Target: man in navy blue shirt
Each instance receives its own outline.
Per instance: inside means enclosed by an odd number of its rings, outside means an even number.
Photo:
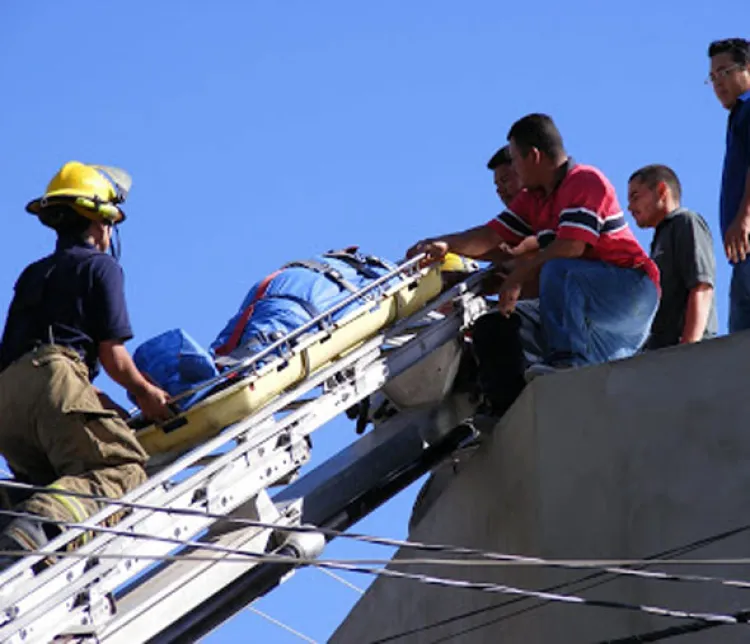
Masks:
[[[28,516],[16,518],[0,533],[0,551],[40,549],[69,522],[82,522],[104,506],[99,500],[73,496],[69,492],[117,498],[146,481],[144,465],[147,456],[113,402],[91,384],[101,365],[110,377],[132,393],[146,416],[156,420],[168,418],[167,394],[149,382],[135,366],[123,342],[133,337],[123,290],[123,272],[114,253],[109,255],[114,227],[126,218],[120,207],[130,182],[126,174],[117,169],[69,162],[53,177],[44,196],[29,203],[26,209],[58,233],[55,253],[28,266],[17,280],[0,347],[0,450],[18,481],[51,488],[49,492],[35,494],[14,508]],[[0,567],[13,563],[12,557],[0,557]]]
[[[734,38],[711,43],[708,52],[711,64],[708,82],[712,84],[717,97],[724,108],[729,110],[720,202],[720,222],[726,256],[733,265],[730,299],[729,332],[733,332],[750,329],[750,238],[750,41]]]

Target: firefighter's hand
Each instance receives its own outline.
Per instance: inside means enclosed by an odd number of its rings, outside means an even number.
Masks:
[[[407,250],[406,257],[410,258],[422,253],[426,255],[424,263],[429,264],[443,259],[449,250],[449,246],[446,242],[439,240],[431,240],[422,240]]]
[[[727,231],[724,241],[725,253],[730,262],[737,263],[745,260],[747,256],[750,256],[750,217],[738,214],[733,221]]]
[[[168,406],[169,394],[153,384],[147,383],[136,395],[136,402],[146,418],[153,421],[165,421],[174,416]]]

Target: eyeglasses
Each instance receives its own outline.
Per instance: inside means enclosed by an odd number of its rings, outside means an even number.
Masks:
[[[709,85],[713,84],[720,78],[726,78],[735,71],[743,68],[743,66],[739,64],[736,64],[709,74],[709,76],[704,80],[704,84]]]

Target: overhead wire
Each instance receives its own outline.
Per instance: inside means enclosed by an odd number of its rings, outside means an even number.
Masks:
[[[447,626],[456,622],[530,601],[529,597],[516,597],[493,605],[461,613],[418,627],[410,629],[368,642],[368,644],[385,644],[420,633]],[[650,565],[653,560],[668,558],[675,558],[685,554],[744,533],[750,529],[750,524],[698,540],[688,544],[660,552],[644,560],[644,565]],[[576,592],[581,593],[608,583],[618,576],[599,571],[579,578],[545,587],[542,591],[551,592],[572,588]],[[474,626],[466,628],[462,633],[468,633],[539,609],[551,603],[550,601],[539,601],[531,605]],[[444,637],[431,643],[446,641]],[[685,561],[675,559],[675,563],[682,563]]]
[[[458,561],[439,559],[414,559],[382,561],[374,560],[358,560],[346,562],[330,562],[279,557],[266,553],[251,553],[240,551],[246,562],[248,557],[268,563],[292,563],[298,565],[313,565],[325,569],[329,567],[371,574],[372,569],[356,569],[365,563],[456,565],[547,565],[579,568],[597,566],[603,562],[579,561],[554,561],[496,553],[469,548],[382,538],[322,529],[311,526],[285,526],[215,515],[215,518],[260,528],[307,532],[328,532],[332,536],[342,536],[380,545],[397,546],[483,557],[493,560],[480,562],[463,559]],[[721,616],[623,604],[565,596],[548,597],[546,592],[531,591],[498,585],[466,585],[472,582],[405,573],[396,573],[404,578],[409,578],[426,583],[449,585],[493,592],[504,592],[551,601],[559,601],[641,610],[658,614],[688,616],[708,622],[733,623],[730,616]],[[223,554],[232,555],[239,551],[213,544],[163,537],[83,524],[60,522],[83,531],[93,530],[127,537],[166,542],[179,547],[194,547],[206,550],[220,550]],[[713,582],[744,588],[750,586],[750,582],[693,575],[674,575],[661,572],[606,568],[595,574],[638,574],[646,578],[673,581],[690,581]],[[206,518],[209,514],[200,510],[163,508],[143,504],[129,503],[105,497],[80,493],[70,493],[74,496],[82,496],[130,508],[156,512],[197,515]],[[21,487],[31,491],[53,493],[50,489],[14,482],[2,481],[7,487]],[[747,559],[721,560],[698,560],[703,563],[750,563]],[[626,560],[627,565],[653,565],[655,560]],[[34,556],[55,556],[60,553],[46,553],[36,552]],[[750,527],[744,526],[733,531],[733,535]],[[10,511],[1,511],[12,516],[24,515]],[[386,576],[395,571],[377,571]],[[685,560],[677,562],[683,564]]]
[[[350,582],[341,576],[325,568],[317,568],[320,572],[325,574],[338,582],[361,595],[365,594],[365,590],[354,584]]]
[[[285,563],[302,564],[398,579],[411,580],[424,584],[452,588],[530,597],[569,604],[641,612],[657,616],[692,619],[709,623],[724,624],[747,624],[747,620],[724,614],[699,612],[606,600],[587,599],[576,595],[565,595],[541,591],[534,591],[507,585],[448,578],[418,573],[411,573],[383,568],[375,568],[364,566],[359,562],[333,562],[282,556],[266,553],[248,552],[208,543],[183,541],[177,538],[158,537],[125,531],[120,531],[124,537],[154,539],[163,542],[168,542],[173,544],[195,546],[228,554],[237,554],[268,563]],[[64,553],[51,552],[45,553],[36,552],[35,556],[57,556]],[[109,533],[117,532],[115,528],[102,527],[98,528]]]
[[[676,626],[671,627],[616,639],[611,639],[603,640],[596,644],[639,644],[645,642],[653,642],[660,641],[674,637],[695,633],[719,626],[718,624],[709,624],[704,622],[696,621],[689,624]],[[746,609],[732,614],[739,619],[750,620],[750,609]]]
[[[622,565],[646,565],[678,563],[683,564],[749,564],[750,559],[722,559],[681,561],[648,559],[644,560],[552,560],[493,552],[479,549],[442,544],[433,544],[344,532],[311,526],[282,526],[287,532],[318,532],[325,535],[353,539],[373,544],[458,554],[493,560],[496,564],[535,565],[576,569],[598,567],[605,573],[632,576],[662,581],[683,582],[701,582],[718,583],[729,587],[750,588],[750,581],[726,579],[701,575],[678,575],[657,571],[647,571],[622,568]],[[12,482],[12,487],[20,487],[46,493],[67,494],[77,497],[83,497],[101,502],[107,502],[133,509],[145,509],[155,512],[195,515],[205,518],[215,518],[256,528],[278,530],[280,525],[245,519],[238,519],[186,508],[172,509],[143,504],[130,503],[91,494],[34,486]],[[112,529],[60,521],[56,523],[84,531],[93,530],[118,535],[163,541],[177,545],[188,545],[206,549],[210,545],[203,542],[192,542]],[[488,565],[488,563],[463,559],[458,562],[442,560],[413,559],[409,560],[396,560],[399,564],[468,565]],[[0,514],[38,519],[36,516],[0,510]],[[621,566],[616,568],[609,565],[614,561]],[[6,481],[0,481],[0,485],[11,483]],[[213,549],[216,544],[210,544]]]
[[[620,566],[673,565],[750,565],[750,558],[720,558],[688,560],[675,560],[667,550],[664,557],[657,556],[640,559],[596,559],[592,560],[570,559],[548,559],[503,553],[449,544],[431,543],[376,536],[309,525],[282,525],[190,508],[171,508],[142,503],[130,502],[94,494],[51,488],[4,480],[0,480],[0,486],[40,493],[71,496],[119,506],[129,509],[181,516],[188,516],[219,520],[239,526],[299,533],[319,533],[328,537],[338,537],[375,545],[470,556],[518,565],[536,565],[567,568],[602,568],[602,572],[606,573],[672,581],[720,582],[739,587],[750,587],[750,581],[722,579],[697,575],[674,575],[660,571],[645,571]],[[750,530],[750,523],[698,542],[702,543],[737,535]],[[113,531],[92,524],[57,521],[56,523],[81,530]],[[39,519],[38,516],[0,509],[0,514]],[[480,565],[467,559],[461,560],[467,565]],[[148,539],[149,535],[143,534],[139,538]],[[133,535],[128,531],[123,536]],[[436,563],[444,560],[430,560]]]
[[[317,641],[307,636],[284,623],[279,620],[272,617],[266,613],[256,608],[252,605],[249,605],[246,610],[254,613],[286,631],[311,644],[318,644]]]

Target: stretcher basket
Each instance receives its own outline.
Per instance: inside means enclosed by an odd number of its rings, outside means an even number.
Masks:
[[[441,292],[442,285],[439,264],[419,269],[415,258],[391,271],[256,355],[228,370],[220,376],[183,395],[210,388],[212,392],[197,404],[164,423],[150,425],[136,431],[137,438],[151,456],[183,452],[205,441],[258,410],[284,391],[304,380],[307,376],[358,347],[394,322],[412,315]],[[369,294],[372,298],[336,322],[325,322],[334,312]],[[377,287],[393,282],[395,277],[398,282],[378,292]],[[280,347],[287,348],[281,355],[268,355]]]

